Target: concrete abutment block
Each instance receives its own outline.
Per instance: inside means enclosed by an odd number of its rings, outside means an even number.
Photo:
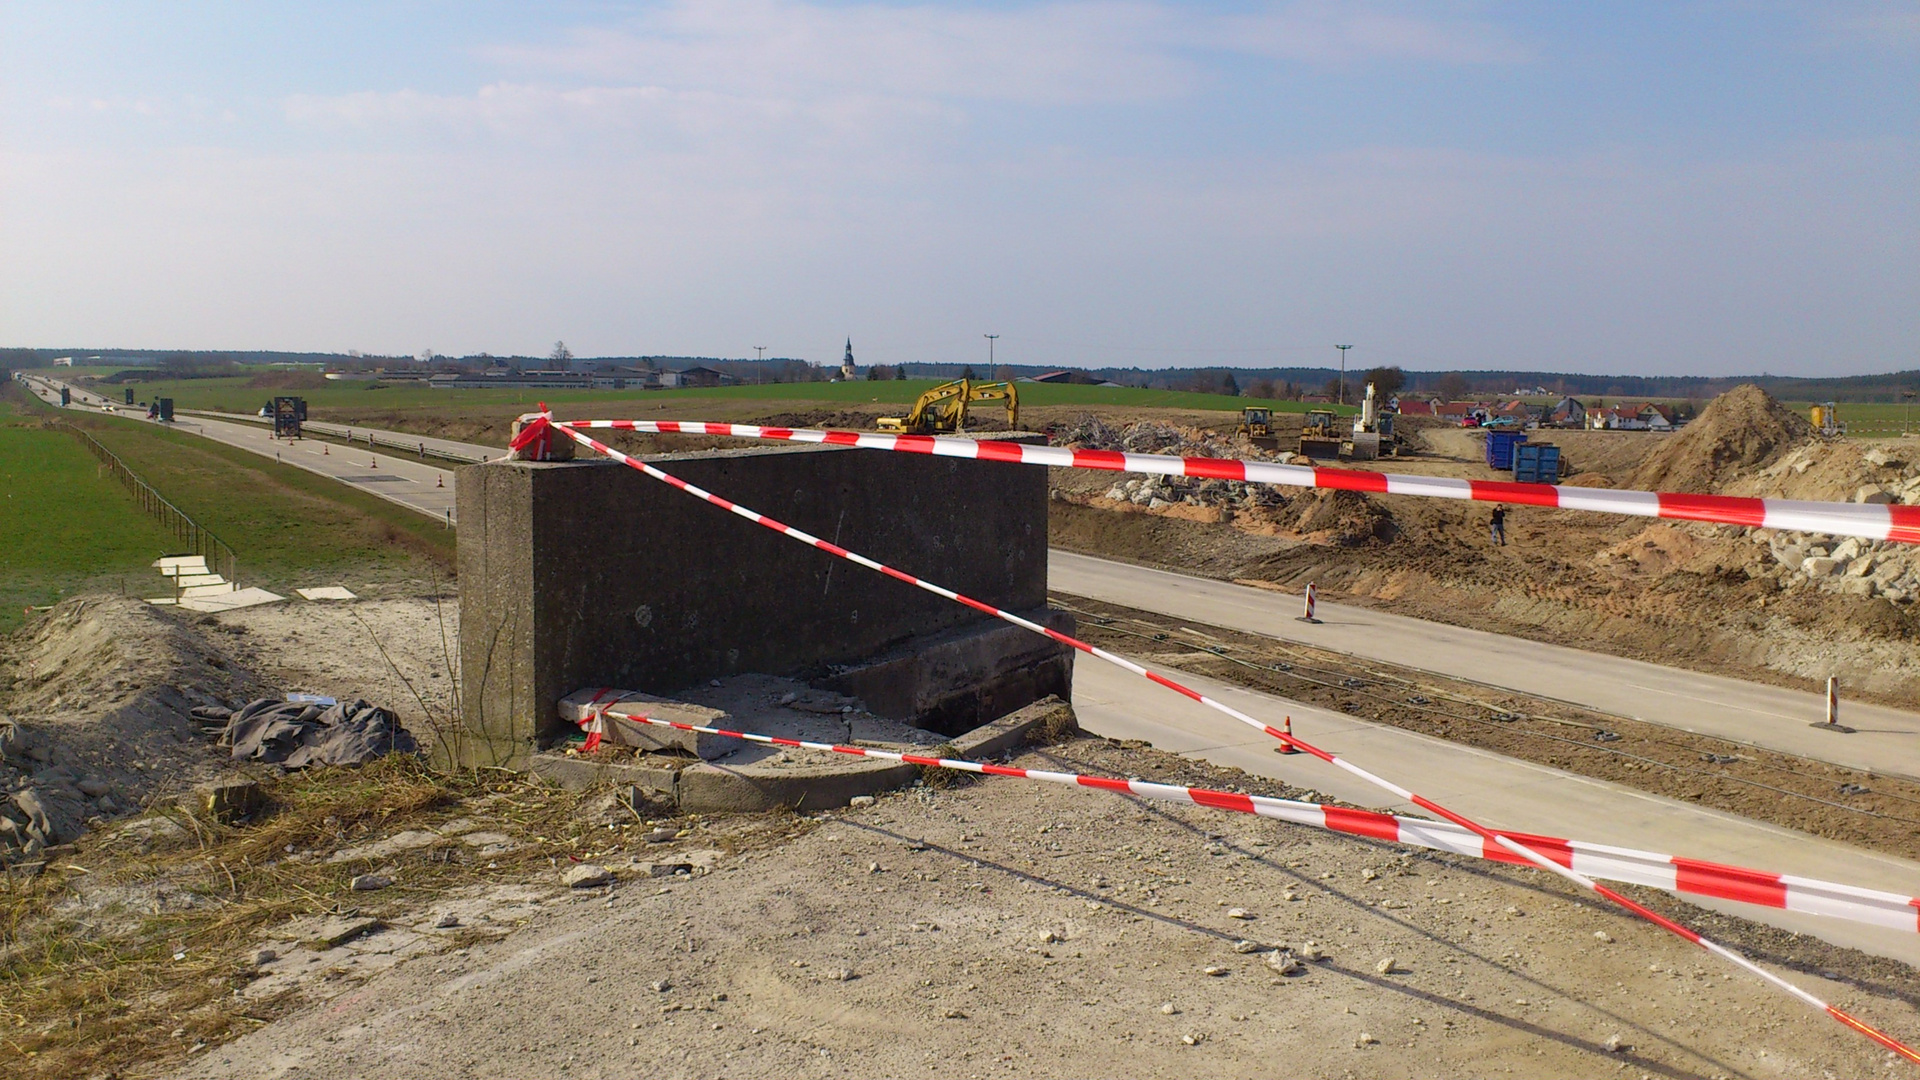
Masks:
[[[462,764],[526,767],[534,750],[576,729],[558,714],[560,698],[586,687],[613,686],[666,697],[703,681],[752,672],[798,677],[862,698],[876,713],[952,735],[1046,697],[1070,693],[1071,653],[1058,645],[936,596],[801,545],[614,462],[493,462],[461,468],[458,486],[463,723],[456,754]],[[1046,470],[1014,464],[832,447],[778,447],[651,456],[661,469],[798,528],[1000,607],[1058,627],[1071,626],[1063,613],[1046,611]]]

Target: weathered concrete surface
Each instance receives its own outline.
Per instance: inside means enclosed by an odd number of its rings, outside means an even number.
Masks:
[[[777,809],[817,810],[846,805],[849,799],[905,786],[918,777],[918,766],[820,753],[818,766],[768,768],[653,756],[634,763],[597,761],[550,751],[531,755],[530,770],[568,789],[579,790],[598,784],[631,785],[647,796],[691,813],[758,812]],[[956,738],[932,756],[978,759],[998,756],[1038,738],[1055,738],[1078,729],[1072,706],[1058,697],[1048,697],[984,724]]]
[[[872,659],[837,668],[815,683],[821,687],[857,697],[875,714],[955,736],[1049,695],[1070,698],[1073,652],[1031,632],[996,620],[918,638]],[[1043,608],[1016,614],[1069,634],[1075,628],[1070,614]]]
[[[618,686],[665,695],[707,679],[747,672],[819,676],[989,617],[797,544],[613,462],[492,462],[459,470],[463,742],[458,755],[469,764],[522,764],[537,741],[561,730],[555,706],[562,696],[586,686]],[[822,447],[781,447],[651,457],[677,476],[812,533],[1012,611],[1043,608],[1046,600],[1046,473],[1012,464]],[[1012,651],[1005,691],[987,686],[969,706],[948,689],[896,691],[891,701],[920,703],[954,723],[1017,708],[1023,693],[1065,693],[1068,675],[1034,654]],[[907,665],[897,669],[902,679],[958,670],[967,647],[949,643],[951,666]],[[978,644],[976,661],[993,650]]]

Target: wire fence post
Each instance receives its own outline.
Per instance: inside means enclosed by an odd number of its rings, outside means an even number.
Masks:
[[[128,467],[114,454],[84,431],[63,422],[57,425],[79,439],[103,464],[106,468],[135,498],[142,511],[154,518],[188,549],[187,553],[203,556],[211,571],[237,586],[237,555],[230,546],[182,512]]]

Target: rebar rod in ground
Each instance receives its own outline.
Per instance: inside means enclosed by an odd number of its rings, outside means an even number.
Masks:
[[[526,439],[540,423],[562,431],[571,438],[674,488],[802,543],[1052,639],[1141,676],[1252,727],[1462,827],[1544,869],[1599,895],[1661,928],[1732,963],[1829,1016],[1915,1064],[1920,1064],[1920,1052],[1752,962],[1736,951],[1712,941],[1516,841],[1330,753],[1126,659],[1036,623],[860,555],[723,498],[610,447],[566,425],[543,419],[521,432]]]

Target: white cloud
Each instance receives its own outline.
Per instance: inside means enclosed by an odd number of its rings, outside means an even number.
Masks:
[[[1527,59],[1527,51],[1489,25],[1470,20],[1430,17],[1368,5],[1315,2],[1269,6],[1252,13],[1225,15],[1141,0],[1053,3],[996,11],[935,6],[819,5],[783,0],[684,0],[620,25],[576,29],[549,45],[502,45],[483,49],[480,56],[511,68],[611,82],[710,87],[736,92],[803,96],[846,93],[1058,105],[1151,100],[1187,93],[1207,79],[1200,54],[1221,53],[1321,64],[1373,59],[1461,64],[1509,63]]]

